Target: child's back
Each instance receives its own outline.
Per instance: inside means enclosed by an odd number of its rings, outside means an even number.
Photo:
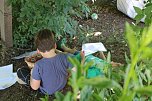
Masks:
[[[63,89],[66,84],[67,80],[67,74],[68,76],[67,69],[69,67],[71,67],[71,65],[67,60],[67,55],[63,54],[57,54],[56,56],[49,58],[44,58],[40,60],[37,62],[36,63],[34,68],[33,69],[32,78],[36,80],[40,80],[42,81],[40,87],[40,89],[43,93],[52,94],[56,91],[58,91],[62,89]]]

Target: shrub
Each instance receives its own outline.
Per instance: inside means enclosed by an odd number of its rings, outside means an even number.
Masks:
[[[56,33],[56,37],[60,37],[63,36],[63,37],[67,34],[71,35],[75,35],[77,33],[78,29],[78,24],[76,20],[74,20],[73,16],[77,15],[76,16],[81,18],[85,16],[87,17],[90,11],[90,8],[84,3],[88,0],[39,0],[39,2],[36,0],[7,0],[12,4],[13,10],[13,32],[14,46],[19,47],[30,47],[31,43],[36,32],[38,32],[40,29],[47,28],[55,32]]]

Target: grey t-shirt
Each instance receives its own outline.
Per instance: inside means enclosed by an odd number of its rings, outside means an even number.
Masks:
[[[42,93],[51,95],[51,94],[55,93],[55,92],[60,90],[63,89],[66,84],[67,80],[67,74],[68,76],[67,70],[69,67],[73,67],[72,66],[68,60],[68,56],[70,55],[66,54],[58,54],[54,57],[50,58],[43,58],[35,63],[35,65],[33,69],[32,78],[36,80],[41,80],[40,89]]]

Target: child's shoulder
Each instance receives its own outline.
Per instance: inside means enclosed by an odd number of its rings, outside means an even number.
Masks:
[[[64,54],[66,53],[62,53],[58,54],[58,57],[66,59],[69,57],[73,57],[73,54],[68,53]]]
[[[67,57],[67,54],[61,53],[60,53],[56,55],[58,56],[56,57],[62,58],[63,56],[63,58]]]

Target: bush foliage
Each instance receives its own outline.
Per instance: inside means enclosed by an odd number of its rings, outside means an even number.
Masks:
[[[7,0],[12,4],[13,10],[13,30],[14,46],[19,47],[31,47],[28,45],[30,45],[36,32],[37,32],[42,29],[47,28],[55,32],[57,37],[65,36],[67,34],[71,35],[75,35],[77,33],[78,29],[78,24],[76,20],[74,20],[73,16],[76,16],[81,18],[85,16],[88,17],[89,11],[90,13],[90,8],[84,3],[88,0]]]

